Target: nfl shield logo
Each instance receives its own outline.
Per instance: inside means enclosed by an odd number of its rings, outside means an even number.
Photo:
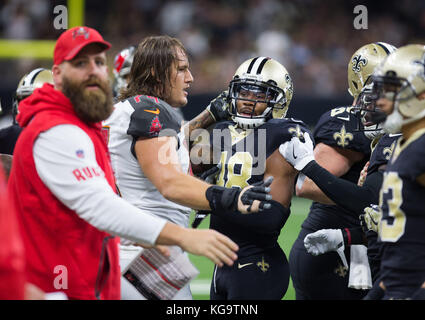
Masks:
[[[80,149],[76,151],[76,154],[78,158],[84,158],[84,151]]]

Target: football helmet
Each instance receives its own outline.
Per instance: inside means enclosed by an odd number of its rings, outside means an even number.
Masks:
[[[370,77],[376,67],[383,59],[396,50],[396,48],[388,43],[380,42],[372,43],[363,46],[354,52],[348,64],[348,84],[349,86],[348,91],[353,98],[357,98],[364,86],[370,82]]]
[[[243,129],[248,129],[258,127],[271,118],[279,119],[285,117],[291,100],[293,95],[293,84],[290,76],[285,67],[275,60],[267,57],[256,57],[247,60],[240,65],[236,71],[232,80],[229,84],[228,97],[230,104],[230,108],[229,112],[233,120]],[[249,114],[239,114],[237,107],[237,100],[253,102],[253,106]],[[262,114],[256,116],[255,109],[258,103],[265,103],[266,107]],[[245,92],[250,92],[252,95],[246,96]]]
[[[392,133],[397,133],[401,131],[402,126],[416,121],[425,117],[425,100],[419,100],[418,96],[425,91],[425,45],[412,44],[400,48],[383,61],[375,71],[372,77],[373,83],[373,90],[376,95],[393,101],[394,105],[392,113],[386,117],[384,124],[385,131]]]
[[[122,50],[116,55],[114,59],[113,70],[114,79],[113,84],[113,88],[114,96],[119,95],[121,90],[127,86],[127,82],[126,77],[130,74],[131,67],[136,49],[136,46],[132,45]]]
[[[356,104],[352,110],[356,117],[358,121],[357,131],[363,131],[365,136],[371,140],[375,139],[383,134],[383,126],[382,122],[386,117],[384,113],[376,107],[376,102],[378,98],[376,94],[373,90],[373,83],[368,83],[370,84],[364,86],[356,100]]]
[[[16,123],[16,117],[19,111],[18,108],[19,102],[33,93],[35,89],[40,88],[45,84],[43,83],[48,83],[53,84],[52,71],[48,69],[42,68],[37,68],[26,74],[22,77],[18,84],[18,86],[13,99],[12,111],[13,119],[14,123]]]

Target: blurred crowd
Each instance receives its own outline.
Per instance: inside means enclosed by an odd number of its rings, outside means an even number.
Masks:
[[[85,0],[85,25],[97,28],[114,46],[109,54],[111,64],[114,54],[130,44],[137,44],[147,35],[166,34],[180,38],[191,54],[191,68],[195,80],[190,94],[217,92],[225,88],[236,66],[253,55],[265,55],[280,61],[286,66],[294,81],[296,94],[306,94],[323,97],[345,94],[347,88],[346,69],[351,54],[364,44],[376,41],[388,42],[398,47],[407,43],[423,42],[425,38],[425,2],[416,0],[392,1],[362,1],[368,10],[368,30],[356,30],[352,24],[356,14],[352,11],[359,1],[319,0],[298,0],[294,1],[276,0],[121,0]],[[67,5],[67,1],[31,0],[12,0],[0,2],[0,38],[19,39],[55,39],[62,31],[53,29],[54,5]],[[0,60],[3,76],[2,83],[12,82],[11,86],[15,86],[20,77],[31,68],[40,66],[40,62],[24,60],[18,61]],[[42,61],[42,66],[50,67],[51,61]]]

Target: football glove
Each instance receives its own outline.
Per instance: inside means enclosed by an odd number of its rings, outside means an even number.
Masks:
[[[307,234],[304,240],[304,245],[308,253],[309,253],[315,256],[323,254],[332,251],[336,251],[340,257],[345,267],[348,268],[348,264],[344,252],[345,246],[342,231],[339,229],[322,229],[313,233]]]
[[[371,206],[364,208],[364,214],[360,215],[360,220],[362,228],[364,232],[371,231],[378,232],[379,230],[379,224],[382,216],[382,212],[379,206],[374,204],[371,205]]]
[[[314,160],[313,147],[313,143],[308,133],[305,131],[303,136],[305,141],[303,142],[297,137],[292,137],[291,140],[284,143],[280,145],[279,150],[281,154],[296,170],[300,171],[310,162]]]
[[[214,184],[216,180],[216,178],[219,173],[223,164],[220,163],[216,165],[202,173],[199,178],[210,184]]]
[[[209,202],[210,206],[213,211],[238,211],[245,214],[260,211],[271,208],[271,205],[268,201],[273,197],[269,194],[270,190],[270,186],[274,177],[270,177],[265,180],[246,187],[244,189],[236,188],[226,188],[219,186],[212,186],[207,189],[206,193],[206,197]]]
[[[212,100],[208,106],[206,108],[209,112],[215,121],[218,122],[222,120],[226,120],[230,119],[229,107],[229,103],[227,98],[228,96],[228,91],[223,91],[223,92],[219,94],[216,98]]]

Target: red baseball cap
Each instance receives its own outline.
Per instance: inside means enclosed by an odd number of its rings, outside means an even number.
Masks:
[[[111,44],[103,39],[103,37],[95,29],[83,26],[77,26],[79,27],[74,27],[62,33],[56,42],[54,50],[54,65],[58,65],[65,61],[71,60],[86,46],[93,43],[97,43],[103,45],[106,50],[110,48]]]

